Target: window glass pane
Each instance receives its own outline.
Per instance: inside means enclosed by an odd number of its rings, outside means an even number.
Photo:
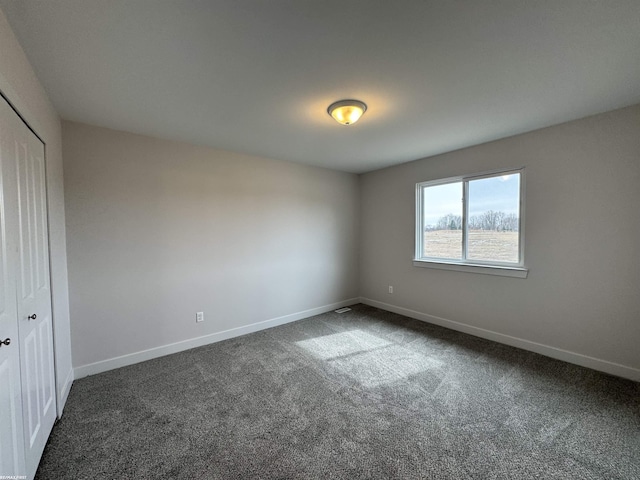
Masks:
[[[468,181],[468,224],[467,259],[519,263],[519,232],[520,174],[516,173],[507,175]]]
[[[463,186],[462,181],[448,184],[432,186],[423,188],[423,227],[424,231],[423,256],[428,257],[455,259],[462,259],[462,206]]]

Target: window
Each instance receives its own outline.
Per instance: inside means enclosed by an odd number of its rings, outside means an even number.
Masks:
[[[524,169],[519,169],[417,183],[416,253],[413,265],[519,277],[526,277],[527,273],[523,260],[523,215]]]

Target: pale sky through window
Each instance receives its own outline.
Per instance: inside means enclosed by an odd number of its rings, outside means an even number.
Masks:
[[[448,214],[462,215],[462,196],[463,198],[462,182],[441,185],[425,188],[423,192],[423,198],[424,204],[423,208],[424,222],[424,226],[435,225],[440,218]]]
[[[519,214],[519,175],[512,174],[469,181],[469,216],[478,215],[490,210],[503,212],[507,214],[512,213]],[[435,225],[441,217],[450,214],[462,216],[462,206],[463,186],[462,182],[440,185],[426,188],[423,193],[423,210],[425,226]]]

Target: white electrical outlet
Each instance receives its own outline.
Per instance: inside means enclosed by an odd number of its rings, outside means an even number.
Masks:
[[[204,312],[197,312],[196,315],[196,321],[197,323],[205,321],[204,320]]]
[[[389,294],[393,294],[393,286],[390,285],[388,288],[388,292]]]

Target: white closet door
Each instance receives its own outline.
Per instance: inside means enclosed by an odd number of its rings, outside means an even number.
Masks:
[[[14,238],[17,231],[17,203],[15,161],[15,142],[11,133],[14,113],[4,99],[0,98],[0,341],[5,341],[0,346],[0,476],[14,476],[25,475],[22,403],[20,377],[20,351],[17,316],[15,270],[15,261],[17,246]]]
[[[15,224],[5,231],[7,245],[16,245],[7,252],[7,264],[14,264],[14,275],[8,274],[6,279],[7,289],[14,283],[15,322],[18,332],[16,344],[19,348],[22,415],[18,418],[22,420],[23,452],[27,478],[33,478],[56,417],[51,298],[50,293],[48,237],[46,207],[46,197],[44,145],[2,99],[2,116],[7,128],[3,128],[3,166],[12,178],[3,178],[3,184],[9,188],[3,190],[6,219],[15,218]],[[12,301],[7,298],[6,305]]]
[[[44,145],[17,116],[14,121],[16,134],[16,166],[18,213],[18,261],[16,270],[18,322],[20,339],[21,369],[26,466],[28,476],[34,475],[56,416],[52,324],[52,313],[49,276],[48,231],[46,208]]]

